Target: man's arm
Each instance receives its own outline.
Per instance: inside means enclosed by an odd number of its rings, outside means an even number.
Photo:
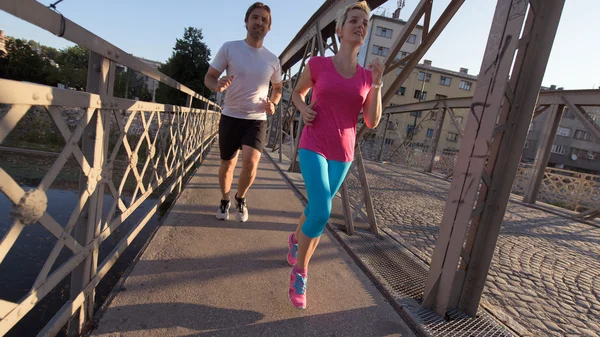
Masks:
[[[234,77],[230,76],[224,76],[219,79],[219,77],[223,71],[219,71],[211,66],[205,76],[204,81],[206,87],[210,90],[214,92],[222,92],[227,89],[227,88],[231,83]]]
[[[270,100],[276,105],[278,104],[282,96],[283,86],[283,82],[278,82],[280,83],[272,83],[272,90]]]

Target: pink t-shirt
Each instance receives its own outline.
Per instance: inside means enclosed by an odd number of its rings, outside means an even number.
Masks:
[[[318,56],[309,59],[308,64],[310,70],[313,87],[312,99],[317,101],[313,109],[317,114],[311,125],[305,126],[301,136],[299,148],[313,151],[323,156],[327,159],[345,162],[353,162],[357,119],[372,85],[372,73],[359,65],[354,76],[349,79],[342,76],[337,72],[331,58]]]

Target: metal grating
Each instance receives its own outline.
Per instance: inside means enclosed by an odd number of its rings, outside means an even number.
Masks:
[[[420,307],[428,267],[414,256],[410,251],[387,235],[376,237],[372,234],[357,230],[354,236],[348,236],[344,233],[336,230],[335,235],[345,246],[352,256],[359,260],[359,264],[388,291],[390,296],[403,308],[421,333],[426,336],[488,336],[507,337],[516,335],[505,327],[484,310],[480,309],[476,317],[470,317],[458,310],[450,310],[444,319],[434,311]]]

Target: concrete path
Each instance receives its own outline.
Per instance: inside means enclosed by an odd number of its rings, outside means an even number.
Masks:
[[[414,335],[392,307],[334,239],[326,230],[311,264],[308,286],[308,308],[303,311],[292,308],[287,296],[290,268],[285,260],[288,233],[294,230],[303,206],[267,157],[263,156],[256,181],[248,196],[250,219],[247,223],[238,223],[233,216],[227,221],[216,220],[215,213],[220,197],[217,175],[219,162],[217,145],[191,179],[165,221],[101,319],[97,330],[93,331],[91,336],[412,336]],[[235,182],[239,173],[238,163]]]

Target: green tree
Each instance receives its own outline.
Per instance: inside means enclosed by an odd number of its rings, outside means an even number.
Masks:
[[[203,41],[202,30],[193,27],[189,27],[184,30],[184,35],[182,39],[177,39],[172,55],[163,66],[159,68],[160,71],[188,87],[198,93],[206,97],[211,92],[204,86],[204,77],[209,67],[210,50]],[[168,86],[161,83],[156,94],[156,98],[158,102],[181,105],[185,105],[186,95]]]
[[[0,76],[6,78],[19,81],[24,81],[54,86],[56,83],[57,70],[48,61],[43,58],[30,46],[26,40],[16,39],[9,39],[6,43],[7,54],[4,58],[0,59]]]
[[[58,80],[59,82],[77,90],[82,91],[86,90],[87,78],[87,72],[89,53],[87,49],[79,46],[73,46],[61,50],[55,60],[60,65],[60,72]]]
[[[44,57],[48,58],[48,59],[56,61],[60,53],[56,48],[45,46],[42,45],[41,48],[41,56]]]
[[[114,92],[114,96],[123,98],[140,100],[145,101],[152,101],[152,95],[147,88],[146,77],[129,69],[126,71],[122,71],[117,68],[115,79]]]

